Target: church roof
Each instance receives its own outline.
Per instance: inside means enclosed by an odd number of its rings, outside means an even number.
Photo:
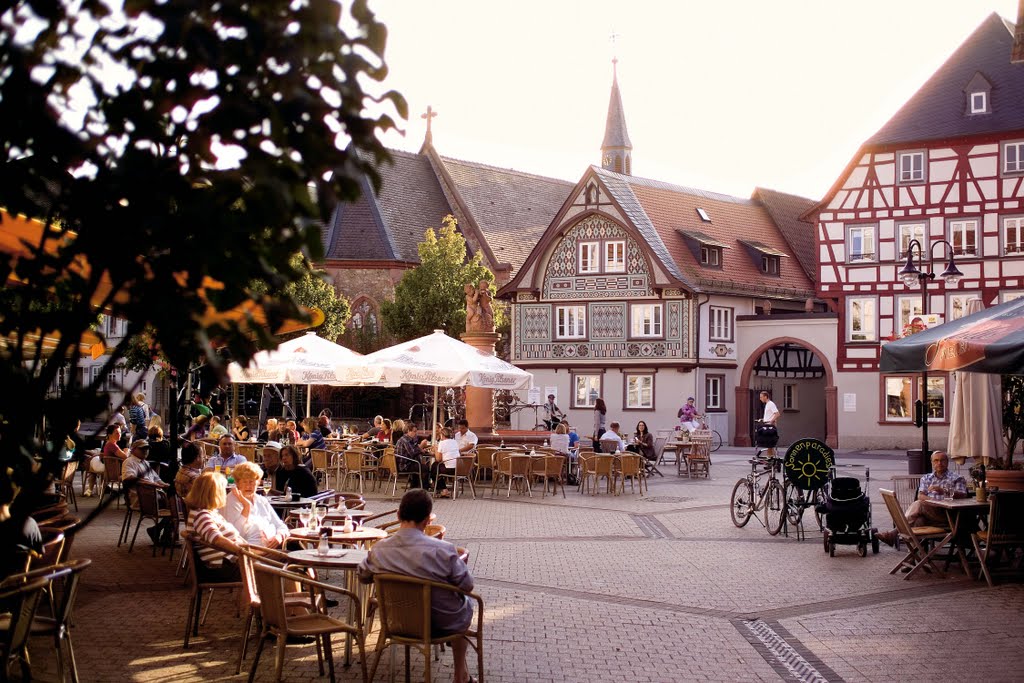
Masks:
[[[444,216],[453,213],[426,156],[397,150],[389,150],[393,161],[390,165],[385,164],[379,169],[382,180],[380,191],[374,196],[370,183],[364,180],[362,194],[356,202],[340,204],[327,231],[325,238],[325,257],[329,259],[418,262],[418,247],[427,228],[440,228]]]
[[[815,205],[815,200],[763,188],[755,188],[752,199],[761,203],[767,211],[787,242],[792,253],[812,281],[816,280],[817,268],[817,256],[814,224],[800,220],[800,216],[811,210]]]
[[[613,81],[608,109],[604,139],[601,145],[602,149],[613,148],[623,148],[632,149],[626,126],[626,122],[619,87],[617,83],[617,77],[613,75]]]
[[[460,198],[498,262],[510,264],[513,276],[522,265],[533,247],[537,243],[574,186],[573,182],[441,156],[441,160]]]
[[[671,273],[700,292],[791,298],[804,298],[812,295],[814,287],[803,264],[791,256],[780,256],[780,273],[778,277],[765,275],[743,245],[758,244],[760,252],[777,255],[790,253],[790,246],[768,209],[761,202],[682,186],[595,169],[613,195]],[[695,232],[707,235],[720,243],[737,247],[722,250],[722,268],[703,267],[699,261],[699,250],[693,248],[684,234]],[[627,186],[636,206],[625,206],[620,199],[621,185]],[[701,212],[710,219],[704,221]],[[655,239],[649,237],[651,230]]]
[[[891,145],[1003,132],[1024,129],[1024,64],[1014,64],[1010,62],[1014,25],[993,13],[975,30],[931,77],[884,126],[865,142],[867,146]],[[967,107],[967,87],[979,74],[991,85],[991,113],[971,115]]]

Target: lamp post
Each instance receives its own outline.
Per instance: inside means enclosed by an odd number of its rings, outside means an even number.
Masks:
[[[930,309],[928,282],[937,278],[933,268],[935,247],[941,244],[946,246],[948,260],[945,270],[939,275],[949,287],[955,286],[964,275],[956,266],[953,244],[946,240],[937,240],[931,244],[927,271],[923,261],[923,246],[919,240],[913,238],[907,246],[907,262],[898,274],[906,286],[911,289],[915,283],[920,284],[921,290],[923,315],[928,316]],[[922,467],[930,458],[928,439],[928,382],[927,371],[922,371],[921,376],[924,400],[919,398],[915,404],[915,409],[920,411],[920,426],[922,430]],[[913,263],[915,247],[917,252],[917,264]]]

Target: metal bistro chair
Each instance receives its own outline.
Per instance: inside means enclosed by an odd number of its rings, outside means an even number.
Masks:
[[[602,477],[607,480],[607,493],[613,493],[614,487],[614,471],[613,471],[615,456],[607,454],[595,454],[594,456],[587,458],[582,470],[581,484],[580,488],[581,492],[585,489],[589,490],[590,480],[593,479],[594,487],[594,493],[591,495],[596,495],[599,482]]]
[[[190,534],[183,534],[184,552],[188,559],[186,564],[188,575],[187,579],[190,591],[189,604],[187,612],[183,648],[188,649],[190,636],[198,636],[199,626],[204,623],[211,603],[213,594],[216,589],[230,589],[241,588],[241,581],[204,581],[200,579],[198,566],[201,562],[196,547],[204,544]],[[204,612],[202,608],[202,595],[208,591],[210,595]]]
[[[473,469],[475,465],[476,456],[470,455],[464,455],[457,458],[455,464],[454,472],[450,474],[443,470],[439,470],[434,482],[434,494],[436,495],[439,481],[443,479],[447,479],[452,481],[452,500],[457,498],[460,484],[464,483],[468,483],[474,500],[476,499],[475,488],[473,482]]]
[[[2,653],[2,668],[0,680],[11,680],[10,673],[11,666],[16,663],[20,664],[21,680],[30,681],[32,677],[27,648],[28,639],[31,633],[31,627],[43,592],[50,584],[49,578],[45,576],[40,578],[26,579],[24,583],[13,584],[8,588],[0,588],[0,600],[9,611],[10,615],[7,629],[0,636],[0,653]]]
[[[453,585],[397,574],[375,574],[373,578],[380,615],[381,627],[370,672],[372,682],[384,651],[393,645],[405,645],[405,657],[406,680],[410,679],[410,651],[413,646],[423,654],[425,662],[424,682],[432,682],[431,661],[431,647],[436,644],[449,643],[456,639],[465,637],[476,651],[478,671],[477,680],[483,682],[483,634],[484,606],[482,598],[477,594],[461,590]],[[446,591],[462,595],[476,602],[476,629],[470,628],[463,632],[435,637],[431,630],[431,594],[436,591]]]
[[[311,457],[313,473],[318,483],[322,482],[325,487],[330,487],[329,476],[329,452],[325,449],[309,449],[309,453]]]
[[[78,460],[74,458],[65,464],[63,471],[59,479],[55,483],[55,490],[63,497],[64,501],[74,506],[75,511],[78,512],[77,499],[74,488],[74,478],[79,466]]]
[[[348,484],[350,478],[358,479],[359,483],[359,493],[363,494],[363,486],[365,477],[374,473],[377,468],[376,463],[368,462],[368,459],[373,457],[366,452],[358,449],[346,450],[343,455],[344,469],[344,476],[341,483],[341,487],[345,488]]]
[[[477,458],[476,481],[479,482],[483,472],[486,471],[489,477],[493,478],[493,470],[495,466],[496,455],[498,450],[496,447],[484,446],[478,446],[477,451]]]
[[[531,476],[540,480],[543,485],[542,498],[546,497],[547,487],[551,485],[553,495],[557,495],[559,486],[565,499],[565,491],[563,474],[567,457],[559,455],[546,455],[542,457],[533,458],[533,465]]]
[[[105,470],[98,504],[97,508],[102,508],[104,496],[109,487],[111,496],[115,495],[114,489],[116,485],[117,490],[116,507],[119,507],[121,495],[123,493],[122,480],[122,460],[115,456],[104,456],[102,460]]]
[[[146,519],[153,520],[154,524],[159,525],[164,519],[172,519],[173,515],[168,505],[160,506],[161,497],[167,503],[167,496],[163,495],[161,488],[147,481],[139,480],[135,486],[138,502],[138,517],[129,547],[129,554],[133,549],[142,521]],[[152,553],[155,558],[157,547],[154,543]]]

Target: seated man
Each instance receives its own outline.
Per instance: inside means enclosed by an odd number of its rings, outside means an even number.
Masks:
[[[280,453],[283,446],[278,442],[270,439],[262,448],[264,476],[272,479],[276,478],[277,471],[280,465]]]
[[[478,437],[472,432],[469,429],[468,421],[465,418],[458,421],[458,427],[457,432],[453,435],[459,447],[459,453],[462,455],[470,454],[476,447],[478,443]]]
[[[138,481],[144,481],[165,489],[169,485],[160,479],[155,467],[147,459],[150,447],[147,439],[136,439],[131,446],[130,454],[123,464],[122,481],[122,486],[128,490],[130,505],[137,509],[139,505],[137,487]],[[155,544],[158,544],[161,531],[166,531],[169,535],[170,527],[170,518],[166,518],[146,530]],[[166,498],[158,499],[159,504],[165,508]]]
[[[428,443],[426,439],[418,440],[418,429],[415,423],[405,424],[405,433],[398,441],[396,445],[396,465],[399,473],[411,473],[409,485],[427,489],[429,482],[427,474],[428,469],[423,463],[432,456],[424,450]]]
[[[395,573],[450,584],[467,592],[473,589],[473,578],[466,564],[460,560],[455,546],[448,542],[426,536],[423,532],[429,520],[432,507],[431,495],[423,489],[411,489],[403,495],[397,514],[401,527],[393,535],[376,543],[359,567],[359,578],[365,583],[372,583],[374,573]],[[473,615],[473,605],[463,596],[452,592],[437,590],[432,593],[431,612],[431,632],[436,635],[445,635],[463,632],[471,626]],[[454,661],[454,679],[456,683],[467,683],[470,679],[466,662],[467,640],[460,638],[452,642]]]
[[[931,525],[936,526],[945,526],[948,521],[945,511],[935,506],[923,503],[928,499],[942,499],[949,492],[953,498],[966,498],[968,494],[964,477],[949,472],[948,467],[949,460],[947,454],[941,451],[934,451],[931,456],[932,472],[922,476],[918,490],[917,498],[906,510],[907,521],[911,527]],[[894,529],[877,533],[878,538],[892,547],[895,543],[898,532]]]
[[[620,426],[617,421],[610,423],[609,428],[601,437],[602,447],[602,451],[610,453],[622,452],[625,451],[625,445],[619,433]],[[610,449],[605,447],[604,442],[614,442],[614,447]]]
[[[219,451],[218,455],[213,456],[206,464],[207,467],[214,468],[218,466],[225,468],[233,468],[245,462],[246,458],[234,452],[234,440],[232,436],[228,435],[223,435],[218,442]]]

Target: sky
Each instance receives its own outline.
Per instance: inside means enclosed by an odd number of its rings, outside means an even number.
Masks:
[[[386,87],[400,91],[409,103],[410,120],[401,124],[405,136],[390,132],[383,139],[389,147],[416,152],[423,142],[426,122],[419,117],[429,104],[439,114],[433,120],[433,144],[441,155],[575,181],[592,164],[599,163],[615,55],[636,175],[747,198],[757,186],[820,199],[852,158],[860,144],[884,124],[991,12],[1016,20],[1017,0],[858,0],[749,0],[606,1],[522,0],[512,3],[460,0],[373,0],[370,5],[388,28]]]

